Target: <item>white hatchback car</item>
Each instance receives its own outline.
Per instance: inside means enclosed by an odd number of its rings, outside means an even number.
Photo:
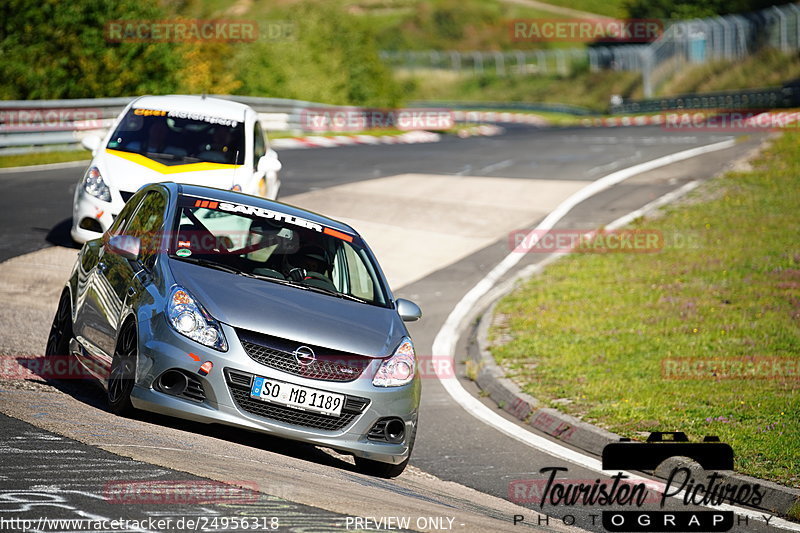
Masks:
[[[280,185],[278,175],[281,165],[276,153],[270,148],[254,110],[247,105],[227,100],[200,96],[170,95],[166,96],[143,96],[130,103],[119,116],[103,140],[93,134],[82,139],[83,146],[92,151],[93,159],[75,191],[71,235],[74,240],[81,243],[98,237],[109,227],[128,199],[142,186],[149,183],[168,181],[233,190],[276,200]]]

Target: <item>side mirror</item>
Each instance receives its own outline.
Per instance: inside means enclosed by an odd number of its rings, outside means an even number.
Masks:
[[[408,322],[416,321],[422,317],[422,312],[418,305],[406,299],[398,298],[396,301],[397,311],[403,321]]]
[[[108,250],[126,259],[134,261],[138,260],[141,248],[141,242],[139,238],[126,235],[114,235],[108,240],[107,245]]]
[[[273,149],[269,149],[266,154],[259,159],[257,166],[258,171],[266,173],[273,172],[277,172],[282,169],[282,164],[278,158],[277,154]]]
[[[100,145],[101,141],[100,137],[93,134],[91,134],[86,136],[81,139],[81,145],[86,149],[94,153]]]

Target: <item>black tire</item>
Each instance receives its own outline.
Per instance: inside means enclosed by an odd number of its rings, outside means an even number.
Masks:
[[[385,463],[373,460],[358,457],[354,457],[356,468],[362,474],[383,478],[393,478],[399,476],[405,469],[409,462],[414,446],[418,424],[418,421],[414,423],[414,428],[410,438],[409,451],[408,456],[403,462],[396,464]]]
[[[124,328],[120,334],[112,361],[108,382],[108,402],[110,410],[118,416],[131,416],[135,411],[130,396],[134,386],[138,347],[136,327],[130,322]]]
[[[355,457],[356,468],[360,473],[371,476],[383,478],[393,478],[399,476],[405,469],[409,461],[410,457],[399,464],[395,464],[385,463],[373,460]]]
[[[73,335],[71,300],[67,289],[62,293],[55,316],[53,320],[45,349],[45,356],[49,357],[54,356],[65,356],[69,355],[69,345]]]

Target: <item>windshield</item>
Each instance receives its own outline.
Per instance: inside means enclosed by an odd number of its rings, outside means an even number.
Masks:
[[[144,155],[150,158],[162,160],[166,164],[173,162],[181,163],[206,162],[228,164],[244,164],[244,128],[242,122],[195,113],[131,108],[122,119],[111,137],[107,147],[111,149]]]
[[[175,259],[282,284],[383,307],[387,307],[388,299],[371,256],[364,247],[360,238],[304,219],[252,206],[228,203],[181,195],[169,251],[170,257]]]

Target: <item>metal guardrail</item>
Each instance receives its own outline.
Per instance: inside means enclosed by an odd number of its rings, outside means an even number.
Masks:
[[[748,110],[761,110],[783,108],[800,107],[800,87],[794,86],[787,87],[715,92],[698,94],[687,94],[657,99],[649,99],[625,102],[619,105],[613,105],[610,109],[612,114],[631,113],[643,113],[685,109],[690,110],[701,109]]]
[[[114,98],[51,100],[10,100],[0,101],[0,154],[23,153],[34,151],[42,147],[59,145],[69,148],[79,145],[82,138],[90,134],[104,134],[121,112],[136,97],[118,97]],[[268,131],[302,131],[301,116],[302,110],[311,107],[330,107],[330,105],[290,99],[228,95],[212,95],[215,97],[239,102],[249,105],[258,113],[261,124]],[[11,114],[18,118],[20,113],[28,111],[32,113],[45,110],[54,112],[70,110],[75,115],[82,111],[86,114],[91,113],[91,120],[68,120],[56,125],[35,122],[8,129]]]
[[[587,108],[565,104],[510,102],[463,102],[441,101],[413,101],[409,104],[414,107],[434,107],[445,108],[457,110],[509,110],[528,111],[551,112],[563,113],[581,116],[588,116],[597,115],[598,113]]]
[[[591,71],[612,70],[641,72],[644,96],[650,99],[659,86],[687,65],[697,65],[718,60],[738,60],[749,56],[764,47],[772,47],[786,53],[800,49],[800,4],[787,4],[767,8],[756,12],[687,20],[665,21],[667,27],[659,38],[648,44],[605,45],[601,43],[568,49],[485,51],[429,50],[419,51],[381,51],[381,58],[389,67],[411,71],[441,70],[473,75],[491,74],[499,77],[544,75],[556,73],[564,76],[588,66]]]

